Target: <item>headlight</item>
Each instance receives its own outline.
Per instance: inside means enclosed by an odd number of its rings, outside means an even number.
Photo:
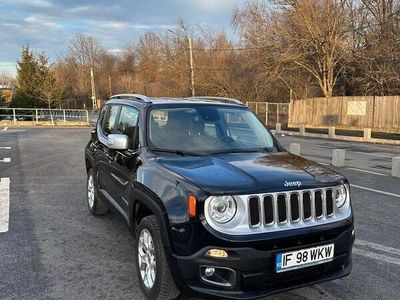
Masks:
[[[237,209],[236,202],[232,196],[214,196],[210,198],[210,199],[208,207],[208,213],[211,218],[216,222],[219,223],[226,223],[232,220],[236,213]]]
[[[342,185],[337,188],[335,198],[336,206],[337,208],[341,208],[345,203],[347,199],[347,190],[345,186],[346,185]]]

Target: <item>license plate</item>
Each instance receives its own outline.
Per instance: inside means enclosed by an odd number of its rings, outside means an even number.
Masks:
[[[282,253],[277,254],[276,259],[276,272],[283,272],[302,268],[310,266],[319,264],[326,263],[333,260],[334,252],[334,244],[329,244],[327,245],[321,246],[288,252]]]

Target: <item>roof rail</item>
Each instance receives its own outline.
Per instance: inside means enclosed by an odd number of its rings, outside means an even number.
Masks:
[[[110,99],[132,99],[139,100],[147,103],[151,103],[151,100],[147,96],[139,94],[116,94],[111,96]]]
[[[231,103],[240,105],[245,106],[241,101],[236,99],[224,97],[208,96],[197,96],[193,97],[189,97],[184,99],[201,99],[206,100],[219,101],[227,103]]]

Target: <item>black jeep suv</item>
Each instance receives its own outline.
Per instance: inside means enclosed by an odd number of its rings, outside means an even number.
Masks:
[[[103,107],[85,152],[89,211],[94,215],[104,214],[111,208],[125,219],[135,237],[135,261],[140,285],[146,299],[173,299],[181,293],[206,297],[237,299],[252,299],[278,292],[345,276],[351,272],[351,254],[354,237],[353,217],[348,182],[344,177],[328,168],[291,154],[284,150],[263,123],[238,100],[212,97],[201,97],[181,99],[154,98],[133,94],[114,95]]]

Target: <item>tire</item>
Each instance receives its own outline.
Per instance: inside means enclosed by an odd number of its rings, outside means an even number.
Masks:
[[[96,188],[94,182],[93,169],[88,170],[87,183],[87,203],[89,212],[93,215],[102,215],[106,214],[109,210],[109,207],[96,196]]]
[[[135,248],[135,265],[137,272],[137,274],[141,289],[146,299],[151,300],[169,300],[174,299],[179,296],[180,293],[175,284],[170,272],[161,236],[161,231],[159,223],[156,217],[152,215],[153,216],[148,216],[142,219],[136,231]],[[146,273],[147,267],[142,266],[142,272],[140,266],[140,261],[145,261],[138,256],[145,253],[150,253],[152,258],[147,260],[154,261],[154,271],[155,277],[152,285],[148,282],[146,283],[141,272]],[[143,252],[144,246],[145,234],[149,234],[152,241],[153,247],[147,247],[147,251]]]

